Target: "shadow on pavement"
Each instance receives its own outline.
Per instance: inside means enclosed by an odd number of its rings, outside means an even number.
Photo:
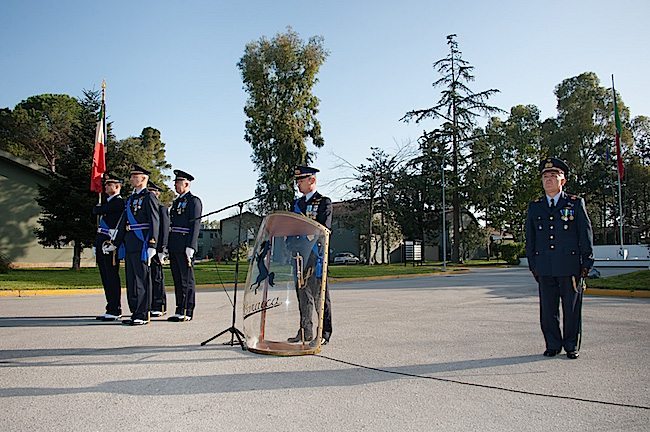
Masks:
[[[21,387],[0,389],[0,397],[65,395],[66,394],[102,393],[144,396],[163,396],[205,394],[235,393],[239,392],[324,387],[349,387],[396,380],[414,378],[358,367],[351,367],[343,369],[330,369],[307,371],[277,371],[182,377],[173,376],[169,377],[108,381],[97,385],[85,387]],[[415,365],[382,368],[394,372],[421,375],[429,375],[444,372],[469,370],[543,361],[543,357],[535,355],[506,357]]]

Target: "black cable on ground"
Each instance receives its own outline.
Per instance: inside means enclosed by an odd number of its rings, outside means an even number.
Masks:
[[[488,389],[528,395],[559,399],[570,400],[614,406],[639,409],[650,410],[650,406],[645,406],[639,405],[610,402],[593,399],[547,394],[522,390],[511,389],[503,387],[468,382],[451,379],[395,371],[363,365],[338,359],[320,354],[317,354],[316,356],[329,360],[351,366],[373,371],[386,373],[415,378],[419,378],[476,387]]]
[[[215,267],[218,278],[223,290],[226,294],[232,306],[234,307],[233,301],[228,292],[222,279],[219,269],[217,260],[215,258]]]

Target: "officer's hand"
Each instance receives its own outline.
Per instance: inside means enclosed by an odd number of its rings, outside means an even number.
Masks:
[[[185,249],[185,253],[187,257],[188,261],[191,261],[192,257],[193,259],[194,252],[195,252],[193,248],[187,247]]]
[[[589,269],[587,268],[582,268],[581,271],[581,277],[583,278],[587,278],[589,273]]]
[[[165,254],[162,252],[158,252],[160,253],[157,253],[158,258],[161,264],[164,262]]]
[[[156,249],[154,248],[148,248],[147,251],[147,264],[150,265],[152,259],[156,254]]]
[[[102,245],[102,250],[103,254],[108,254],[116,250],[116,247],[112,244],[108,243],[107,245],[106,243]]]

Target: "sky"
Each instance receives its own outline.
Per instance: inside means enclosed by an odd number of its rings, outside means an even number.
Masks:
[[[633,115],[650,115],[650,58],[648,54],[650,1],[521,1],[347,0],[312,1],[122,0],[100,2],[60,0],[54,1],[6,0],[0,1],[0,107],[12,108],[27,97],[45,93],[62,93],[81,98],[84,89],[98,89],[105,78],[107,112],[117,139],[138,136],[147,125],[160,129],[169,163],[196,176],[191,190],[202,199],[206,213],[253,197],[257,178],[249,144],[244,139],[246,96],[237,65],[247,43],[293,28],[303,40],[322,35],[329,56],[319,72],[314,94],[321,100],[319,115],[326,146],[316,149],[319,191],[337,200],[350,196],[339,180],[352,174],[340,165],[343,159],[353,165],[363,163],[374,146],[391,153],[438,125],[433,120],[411,125],[398,121],[409,110],[431,107],[441,95],[431,84],[439,78],[431,64],[448,54],[446,36],[454,33],[464,59],[474,66],[475,81],[470,86],[475,92],[493,88],[501,91],[488,102],[507,111],[517,104],[536,104],[543,119],[556,116],[555,86],[563,80],[587,71],[596,72],[603,86],[611,87],[611,74],[615,75],[616,89]],[[235,214],[232,209],[214,217],[220,219]]]

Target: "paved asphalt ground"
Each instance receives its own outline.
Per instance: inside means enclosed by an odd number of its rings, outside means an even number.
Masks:
[[[548,360],[541,355],[545,347],[539,327],[536,287],[525,268],[477,269],[465,274],[332,284],[334,334],[319,356],[276,357],[253,354],[224,344],[225,336],[201,348],[200,342],[230,326],[231,308],[222,289],[198,290],[195,320],[189,323],[169,323],[160,319],[140,328],[95,322],[93,316],[103,310],[102,295],[0,297],[0,431],[355,431],[422,431],[445,430],[526,431],[650,431],[650,300],[586,296],[584,308],[584,343],[579,360],[569,360],[563,355]]]

